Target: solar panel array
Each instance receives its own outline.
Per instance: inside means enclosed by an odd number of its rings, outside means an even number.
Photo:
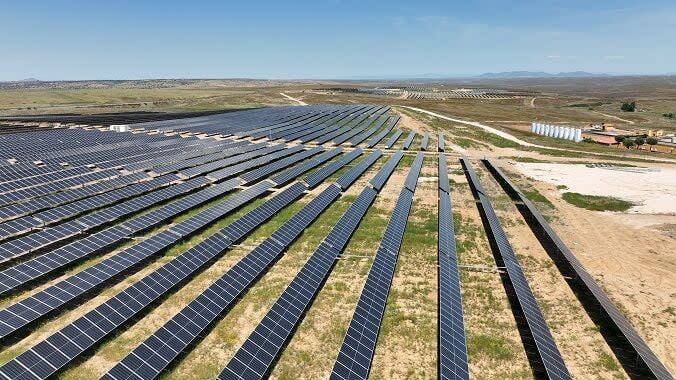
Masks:
[[[570,379],[571,377],[544,317],[518,261],[488,197],[470,163],[468,159],[462,157],[461,161],[474,194],[479,201],[478,207],[483,211],[482,216],[487,226],[487,231],[493,245],[498,250],[502,262],[499,266],[504,266],[507,273],[508,280],[513,290],[528,329],[528,333],[534,342],[537,358],[544,371],[541,375],[551,379]]]
[[[638,376],[650,377],[667,380],[673,378],[665,366],[648,346],[640,335],[602,288],[594,279],[560,238],[531,201],[512,183],[493,160],[483,160],[486,166],[508,193],[513,194],[518,201],[523,202],[525,207],[520,208],[536,227],[534,231],[542,241],[545,248],[553,250],[555,255],[564,260],[570,272],[564,274],[579,285],[573,289],[576,293],[582,290],[593,297],[595,303],[585,307],[594,309],[587,312],[594,313],[602,312],[604,316],[601,323],[601,332],[606,338],[611,347],[618,345],[617,331],[630,344],[621,346],[622,353],[618,354],[618,358],[624,356],[630,367],[635,367]],[[613,331],[606,335],[606,331]]]
[[[115,366],[103,378],[116,379],[149,379],[155,377],[195,340],[217,318],[294,242],[311,223],[339,197],[341,189],[333,183],[306,205],[261,243],[218,279],[208,288]],[[358,174],[362,174],[368,167],[356,167],[352,169]],[[184,324],[186,320],[191,321],[189,325]]]
[[[419,152],[416,156],[405,182],[383,236],[370,270],[342,344],[331,374],[331,379],[366,379],[368,375],[389,292],[408,217],[412,203],[417,181],[423,162],[423,155]]]
[[[399,116],[391,114],[389,106],[354,104],[264,108],[220,114],[205,114],[178,120],[155,120],[129,126],[134,132],[118,133],[90,128],[35,128],[29,132],[0,134],[0,294],[6,301],[0,309],[0,340],[9,347],[24,335],[30,335],[34,345],[0,366],[0,379],[41,379],[52,377],[127,328],[277,214],[285,219],[272,233],[254,242],[234,265],[230,265],[167,321],[104,374],[104,379],[150,379],[158,377],[187,353],[274,264],[310,226],[385,154],[377,149],[365,154],[362,147],[392,149],[403,138],[401,150],[387,152],[388,157],[321,242],[241,346],[221,371],[219,378],[253,379],[267,377],[284,347],[291,338],[366,213],[415,140],[416,133],[398,128]],[[334,366],[331,378],[367,378],[369,371],[423,161],[423,152],[417,152],[375,256]],[[444,155],[439,153],[438,222],[438,377],[444,379],[468,379],[468,363],[448,172]],[[570,377],[506,236],[468,161],[462,161],[486,219],[487,232],[499,252],[544,370],[540,375],[558,379]],[[485,163],[512,196],[521,200],[548,240],[563,257],[584,288],[595,297],[616,330],[622,333],[645,376],[671,378],[663,365],[530,203],[491,162]],[[97,297],[96,304],[46,335],[36,338],[34,327]],[[146,268],[112,296],[99,292]],[[280,211],[305,196],[312,198],[289,217]],[[208,229],[247,205],[251,206],[218,230]],[[420,151],[428,150],[429,133],[422,134]],[[439,134],[439,151],[444,149],[443,135]],[[163,261],[149,267],[160,256]]]
[[[438,287],[438,378],[443,379],[469,379],[469,375],[466,340],[465,334],[458,262],[458,257],[456,249],[454,227],[446,157],[441,152],[438,156],[438,166],[439,182],[438,193],[439,197],[438,206]]]
[[[337,259],[377,195],[378,190],[371,187],[366,187],[343,215],[304,265],[269,311],[228,363],[219,376],[220,379],[260,379],[264,377],[283,346],[290,336],[321,287]],[[377,174],[388,178],[396,167],[389,162],[399,163],[400,157],[392,157]]]

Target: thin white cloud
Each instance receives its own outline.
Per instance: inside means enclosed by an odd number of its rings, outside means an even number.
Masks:
[[[625,56],[621,55],[608,55],[604,56],[604,59],[609,60],[621,60],[625,58]]]

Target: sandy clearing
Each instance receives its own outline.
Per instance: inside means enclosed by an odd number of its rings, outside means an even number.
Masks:
[[[307,103],[303,102],[303,101],[296,98],[290,96],[284,93],[281,93],[280,91],[280,95],[303,106],[308,105]]]
[[[607,168],[592,168],[579,164],[535,163],[519,163],[515,164],[516,168],[533,179],[559,185],[564,185],[568,187],[568,191],[591,195],[612,196],[631,201],[640,204],[631,208],[629,212],[648,214],[652,213],[661,214],[676,214],[676,169],[668,168],[653,169],[654,171],[634,172],[632,168],[614,170]]]

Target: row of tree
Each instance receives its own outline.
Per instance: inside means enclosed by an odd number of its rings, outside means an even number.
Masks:
[[[622,144],[624,146],[629,149],[633,146],[637,146],[638,149],[643,145],[647,144],[653,146],[658,144],[658,140],[653,137],[644,138],[642,137],[630,138],[623,136],[619,135],[615,137],[615,141]]]

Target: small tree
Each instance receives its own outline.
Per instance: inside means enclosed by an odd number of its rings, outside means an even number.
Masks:
[[[641,146],[645,144],[645,139],[642,137],[637,137],[634,141],[637,147],[637,149],[641,149]]]
[[[630,102],[624,102],[621,106],[621,110],[625,112],[634,112],[636,108],[636,102],[634,101]]]
[[[632,139],[626,138],[622,141],[622,143],[626,148],[631,149],[631,147],[635,145],[634,141]]]
[[[625,136],[620,135],[616,135],[614,138],[617,143],[622,143],[623,140],[625,140]]]
[[[650,144],[650,151],[653,151],[653,147],[658,144],[658,140],[656,138],[652,137],[648,137],[646,140],[646,142],[649,146]]]

